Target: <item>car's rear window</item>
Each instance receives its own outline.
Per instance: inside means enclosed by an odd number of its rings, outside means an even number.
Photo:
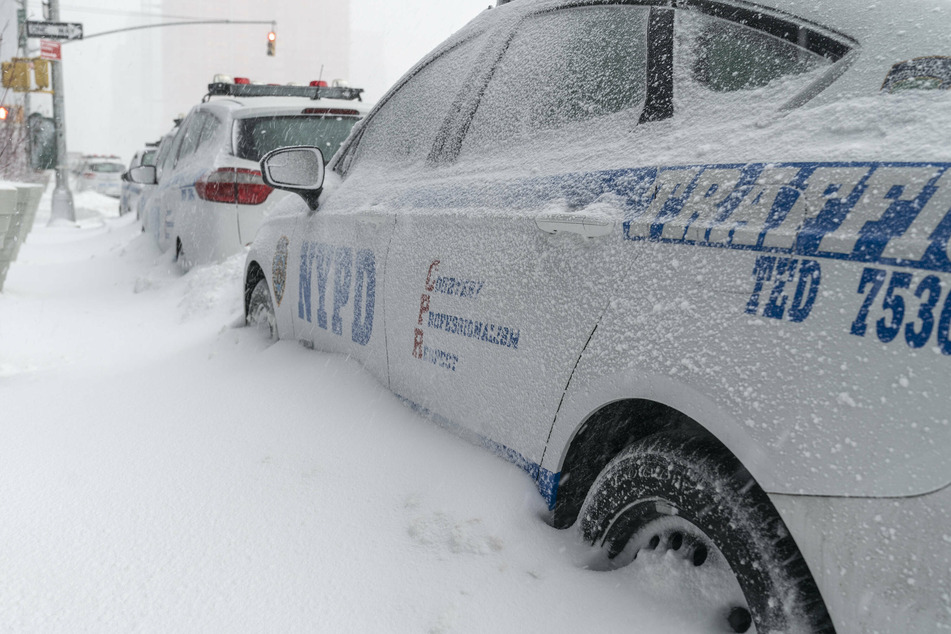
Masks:
[[[87,171],[98,173],[120,173],[125,171],[125,166],[119,163],[92,163],[87,166]]]
[[[244,159],[258,161],[267,153],[280,147],[306,145],[319,147],[324,155],[325,163],[329,160],[348,136],[353,126],[359,118],[352,116],[289,115],[281,116],[248,118],[236,120],[234,134],[235,156]]]

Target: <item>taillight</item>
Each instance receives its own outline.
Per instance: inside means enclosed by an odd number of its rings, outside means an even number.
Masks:
[[[95,173],[91,172],[87,172],[83,173],[83,178],[90,179],[96,178],[95,177]]]
[[[196,192],[200,199],[216,202],[244,204],[254,205],[264,202],[273,189],[265,184],[260,171],[243,168],[221,168],[206,175],[195,183]]]

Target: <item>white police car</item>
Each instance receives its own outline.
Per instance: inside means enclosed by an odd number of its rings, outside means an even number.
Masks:
[[[131,181],[128,175],[129,170],[142,165],[154,165],[160,141],[153,143],[147,143],[145,148],[141,149],[134,154],[127,171],[122,173],[121,177],[122,181],[119,208],[120,215],[136,210],[137,217],[139,217],[138,207],[144,190],[147,186]]]
[[[84,155],[75,173],[75,187],[77,192],[88,191],[94,191],[112,197],[119,198],[121,194],[122,184],[121,176],[125,170],[125,166],[121,162],[119,157],[114,155]]]
[[[193,108],[179,126],[171,144],[154,167],[144,166],[129,170],[132,182],[155,187],[143,201],[146,222],[162,251],[174,247],[177,260],[186,268],[193,264],[218,261],[237,252],[252,241],[268,210],[287,194],[275,192],[261,180],[258,162],[264,154],[277,147],[304,143],[320,146],[328,159],[346,138],[354,124],[370,109],[359,100],[363,89],[329,85],[321,80],[309,86],[251,84],[248,79],[216,76],[204,101]]]
[[[684,590],[685,608],[707,613],[711,632],[935,632],[951,629],[951,150],[943,132],[951,127],[951,10],[923,0],[897,2],[742,0],[612,1],[518,0],[485,12],[418,64],[369,114],[327,168],[314,148],[284,148],[262,159],[264,180],[302,196],[263,225],[248,256],[245,281],[247,318],[281,336],[354,357],[414,408],[524,467],[549,502],[554,527],[576,526],[593,548],[591,567],[637,566],[643,574],[663,574],[674,556],[708,580],[700,591]]]

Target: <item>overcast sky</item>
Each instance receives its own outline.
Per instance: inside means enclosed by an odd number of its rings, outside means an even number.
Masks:
[[[349,24],[334,24],[330,12],[340,15],[340,0],[297,0],[308,18],[295,22],[292,3],[285,0],[258,0],[251,5],[254,19],[282,17],[278,23],[278,56],[267,59],[264,53],[267,26],[207,26],[169,27],[135,31],[69,43],[63,47],[68,151],[119,154],[125,161],[146,142],[159,138],[170,127],[172,114],[188,111],[203,95],[203,85],[214,72],[227,72],[231,69],[201,69],[201,83],[191,79],[187,85],[174,86],[175,68],[163,68],[162,51],[181,43],[193,46],[199,37],[217,50],[232,45],[240,53],[247,49],[249,62],[239,64],[280,69],[281,74],[308,81],[323,60],[298,59],[288,53],[292,38],[313,38],[317,41],[334,41],[339,29],[349,29],[347,78],[352,85],[363,87],[369,101],[375,101],[421,57],[486,8],[492,0],[350,0]],[[82,23],[86,36],[115,29],[193,18],[248,19],[247,3],[198,4],[186,15],[179,15],[182,2],[154,0],[60,0],[60,21]],[[28,20],[43,20],[41,2],[28,0]],[[50,115],[51,99],[35,95],[32,108]],[[322,4],[328,7],[326,22],[311,17]],[[344,74],[338,69],[326,68],[324,78],[336,78]],[[193,72],[202,62],[200,53],[188,62]],[[5,6],[3,14],[19,0],[0,0]],[[246,5],[242,15],[236,15],[238,5]],[[35,50],[39,40],[30,40]]]

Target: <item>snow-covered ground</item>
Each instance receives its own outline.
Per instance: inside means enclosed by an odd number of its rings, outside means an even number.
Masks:
[[[710,631],[680,592],[696,582],[683,560],[671,557],[649,573],[634,566],[610,573],[585,570],[586,553],[574,530],[558,531],[544,523],[545,504],[521,470],[455,437],[409,410],[354,362],[282,341],[269,346],[257,332],[241,327],[240,282],[244,255],[183,275],[168,253],[161,255],[131,216],[117,216],[117,201],[89,192],[76,196],[78,226],[49,226],[49,194],[0,297],[0,632],[561,632],[612,631],[679,634]]]

